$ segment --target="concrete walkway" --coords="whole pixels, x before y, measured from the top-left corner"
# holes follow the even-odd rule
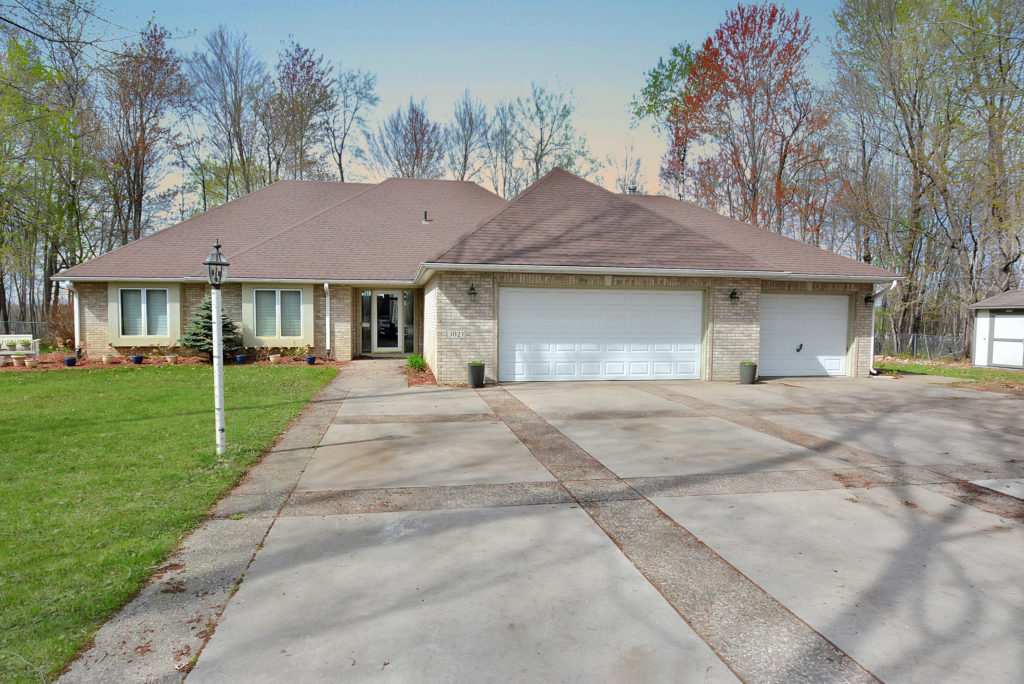
[[[882,380],[804,379],[745,386],[717,383],[549,383],[467,389],[407,386],[396,362],[374,361],[352,363],[185,548],[179,565],[144,591],[132,620],[111,623],[66,678],[174,681],[203,647],[187,682],[264,681],[749,681],[1019,681],[1024,679],[1024,649],[1018,634],[1024,619],[1024,435],[1021,399],[942,386],[931,379]],[[147,649],[135,648],[155,623]],[[185,591],[165,592],[169,582],[179,582]]]

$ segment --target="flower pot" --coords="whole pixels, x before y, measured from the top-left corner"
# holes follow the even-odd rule
[[[18,356],[16,355],[12,357],[12,362],[15,367],[23,367],[25,362],[25,356]]]
[[[314,355],[305,355],[305,360],[308,365],[314,365],[317,357]]]
[[[115,362],[116,357],[112,355],[101,355],[102,364],[109,365]]]
[[[2,343],[3,348],[9,351],[14,351],[16,346],[16,342],[4,342],[6,343]]]
[[[134,354],[130,356],[132,363],[137,364],[143,364],[144,356],[140,354]]]
[[[178,355],[165,355],[165,359],[167,363],[172,365],[177,363],[178,359]]]
[[[35,358],[31,357],[27,357],[25,360],[25,366],[28,368],[34,368],[38,366],[39,360]]]
[[[18,343],[17,346],[17,350],[20,351],[30,351],[31,349],[31,343]]]
[[[247,355],[243,354],[237,354],[239,355],[235,355],[235,362],[238,364],[245,364],[247,361]]]
[[[474,388],[484,387],[484,380],[485,364],[478,362],[471,362],[467,364],[468,374],[468,381],[469,387]]]
[[[281,359],[281,354],[273,354],[269,355],[270,364],[276,364],[280,363]]]
[[[740,378],[741,384],[753,384],[756,382],[757,370],[757,365],[754,363],[740,363]]]
[[[76,365],[77,361],[77,357],[64,357],[63,361],[64,365],[68,367],[72,367]]]

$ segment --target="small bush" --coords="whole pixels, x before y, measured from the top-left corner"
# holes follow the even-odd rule
[[[407,365],[410,370],[421,371],[426,368],[426,364],[422,355],[414,354],[407,358]]]
[[[68,303],[51,304],[46,327],[46,341],[50,346],[59,347],[64,346],[67,340],[73,340],[65,346],[71,347],[74,343],[74,315],[72,305]]]

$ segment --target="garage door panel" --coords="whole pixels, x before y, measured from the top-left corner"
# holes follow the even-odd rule
[[[849,297],[845,295],[786,295],[764,294],[760,298],[761,318],[759,364],[759,374],[765,376],[845,375],[846,370],[847,334],[849,311]]]
[[[504,381],[535,380],[682,378],[699,378],[702,326],[702,294],[694,291],[586,290],[535,288],[501,288],[499,292],[499,378]]]

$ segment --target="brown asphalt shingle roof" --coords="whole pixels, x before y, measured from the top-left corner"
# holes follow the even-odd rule
[[[413,281],[421,263],[440,249],[453,244],[486,217],[491,215],[506,204],[505,200],[473,183],[439,180],[389,179],[350,199],[316,215],[300,224],[242,252],[231,260],[231,277],[276,279],[297,278],[365,281]],[[429,222],[423,223],[423,212],[428,212]]]
[[[625,268],[742,271],[812,275],[893,278],[897,275],[667,197],[617,195],[560,169],[555,169],[511,202],[508,206],[434,261],[440,264],[534,265],[594,268]]]
[[[219,239],[224,245],[222,250],[231,264],[230,278],[235,272],[234,256],[247,246],[256,243],[299,223],[315,214],[372,188],[373,184],[278,180],[278,182],[190,218],[182,222],[78,265],[60,274],[60,279],[91,278],[167,278],[206,277],[202,263],[212,250],[213,242]]]
[[[202,263],[217,238],[223,243],[233,279],[380,282],[412,282],[422,264],[530,266],[762,272],[768,277],[781,273],[890,279],[894,274],[669,198],[615,194],[557,168],[509,203],[473,183],[435,180],[391,179],[377,185],[283,180],[61,273],[58,279],[158,279],[205,278]]]

